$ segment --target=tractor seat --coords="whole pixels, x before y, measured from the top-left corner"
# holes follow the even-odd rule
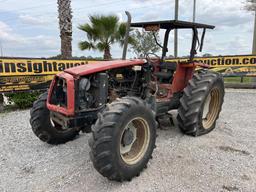
[[[160,64],[160,69],[163,70],[175,71],[177,66],[178,65],[174,62],[170,62],[166,61],[168,62],[162,62],[164,63]]]
[[[163,81],[164,80],[168,80],[172,79],[174,71],[176,70],[176,65],[177,67],[176,63],[170,62],[164,62],[160,64],[160,72],[155,72],[155,75],[158,79]]]
[[[162,79],[169,79],[174,75],[170,72],[155,72],[154,74],[157,78]]]

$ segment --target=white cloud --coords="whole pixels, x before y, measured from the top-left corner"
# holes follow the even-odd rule
[[[32,56],[36,57],[48,55],[56,55],[56,52],[58,52],[59,40],[60,39],[53,36],[42,35],[30,36],[26,36],[19,34],[15,33],[13,29],[8,25],[5,23],[0,21],[0,39],[2,47],[4,51],[5,56],[25,56],[29,57]]]
[[[22,37],[20,35],[16,34],[14,34],[13,30],[10,26],[5,23],[1,21],[0,22],[0,39],[2,42],[3,43],[7,42],[11,43],[9,42],[16,43],[22,43],[23,41]]]
[[[244,6],[243,1],[233,0],[226,1],[214,0],[204,0],[198,4],[197,12],[197,16],[198,20],[203,21],[207,21],[214,24],[218,26],[232,26],[242,24],[249,22],[251,18],[250,14],[243,9]]]
[[[21,14],[23,15],[19,15],[19,19],[20,19],[22,23],[33,25],[45,25],[51,23],[44,17],[35,17],[25,14]]]
[[[159,13],[155,12],[149,12],[145,14],[140,18],[141,20],[142,21],[147,21],[158,20],[159,18]]]
[[[124,17],[123,19],[123,15],[120,11],[118,14],[117,12],[117,15],[119,19],[120,22],[125,22]]]
[[[0,38],[5,38],[10,34],[8,33],[12,31],[10,27],[5,23],[1,21],[0,22]]]

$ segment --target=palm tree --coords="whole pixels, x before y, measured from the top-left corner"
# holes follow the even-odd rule
[[[64,58],[71,58],[72,56],[72,21],[71,0],[57,0],[58,7],[59,21],[60,34],[61,42],[61,57]]]
[[[120,23],[118,17],[114,15],[105,16],[101,15],[95,15],[93,16],[89,16],[90,22],[79,26],[78,28],[83,31],[86,32],[88,41],[81,41],[79,44],[79,48],[82,50],[92,50],[90,49],[99,50],[100,52],[104,52],[104,59],[108,60],[111,59],[111,45],[117,42],[122,46],[123,46],[126,29],[126,24],[124,23]],[[129,37],[129,43],[132,43],[133,41],[132,37]]]

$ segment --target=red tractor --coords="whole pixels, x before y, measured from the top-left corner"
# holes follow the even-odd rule
[[[224,93],[224,85],[222,76],[218,73],[207,70],[210,66],[193,61],[197,48],[202,49],[206,29],[213,29],[215,26],[174,20],[134,23],[130,23],[131,17],[127,12],[128,18],[124,50],[122,60],[107,61],[70,68],[55,76],[48,91],[40,96],[31,109],[31,117],[30,122],[34,133],[41,140],[50,144],[60,144],[74,139],[81,132],[92,132],[89,142],[90,148],[90,156],[94,166],[98,172],[109,179],[118,181],[131,180],[134,176],[138,176],[152,157],[152,153],[155,147],[156,135],[156,130],[161,119],[168,117],[168,111],[178,108],[178,124],[181,131],[186,134],[196,136],[208,133],[214,129],[223,103]],[[162,49],[162,57],[149,53],[145,59],[139,59],[125,60],[130,26],[142,28],[148,31],[157,31],[161,29],[165,30],[163,46],[158,43]],[[193,38],[189,61],[177,63],[165,61],[169,34],[172,29],[193,29]],[[198,29],[203,31],[199,41]]]

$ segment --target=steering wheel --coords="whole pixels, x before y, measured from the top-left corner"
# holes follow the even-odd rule
[[[159,63],[160,65],[161,58],[157,55],[154,53],[147,53],[145,54],[148,65],[151,67],[152,73],[155,69],[155,68]],[[152,56],[153,54],[154,58],[150,57],[151,54]]]
[[[152,63],[150,64],[155,63],[157,62],[161,60],[161,59],[157,54],[153,53],[146,53],[146,61],[147,59],[148,63]],[[150,55],[152,55],[156,57],[157,59],[157,61],[156,60],[151,58]]]

